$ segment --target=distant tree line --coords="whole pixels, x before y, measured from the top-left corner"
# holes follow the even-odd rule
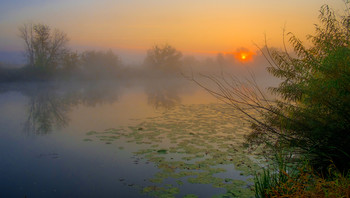
[[[36,81],[59,80],[75,79],[82,80],[88,80],[108,77],[109,78],[117,78],[121,71],[123,66],[120,58],[111,51],[86,51],[80,54],[69,49],[67,46],[69,40],[66,34],[56,29],[53,30],[50,26],[43,24],[25,24],[19,28],[20,34],[25,46],[24,52],[26,60],[24,67],[20,68],[14,68],[6,67],[0,64],[0,81]]]
[[[123,63],[120,57],[110,50],[106,51],[97,51],[91,50],[80,53],[72,51],[68,46],[68,36],[60,30],[54,29],[47,25],[38,23],[40,24],[25,24],[19,28],[20,36],[24,44],[25,65],[20,68],[9,67],[0,62],[0,82],[23,81],[37,81],[60,80],[88,80],[111,79],[118,79],[127,76],[133,75],[145,77],[155,75],[169,76],[170,75],[178,74],[187,68],[203,68],[208,70],[216,68],[218,65],[222,66],[234,63],[234,56],[220,54],[215,58],[210,58],[200,61],[192,56],[185,56],[179,51],[169,44],[157,45],[152,46],[148,51],[144,60],[140,67],[136,67],[138,70],[127,68]]]

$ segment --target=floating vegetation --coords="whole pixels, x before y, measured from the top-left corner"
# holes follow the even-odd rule
[[[98,132],[94,131],[90,131],[85,134],[87,135],[91,135],[100,134]]]
[[[92,139],[86,138],[82,141],[84,141],[88,142],[89,141],[94,141]]]
[[[193,194],[187,194],[189,195],[185,195],[184,198],[198,198],[198,196]]]
[[[100,132],[93,131],[87,132],[88,138],[99,140],[107,144],[120,143],[134,145],[133,147],[141,147],[134,154],[141,157],[154,164],[160,170],[153,178],[147,179],[154,185],[144,187],[142,192],[155,197],[174,197],[181,192],[181,186],[196,184],[209,184],[216,188],[226,189],[226,194],[217,195],[213,197],[253,197],[254,193],[251,188],[252,184],[251,179],[255,171],[259,169],[258,165],[252,161],[252,155],[244,146],[244,135],[248,133],[250,129],[247,124],[240,119],[235,119],[231,115],[239,117],[239,113],[234,111],[228,105],[220,104],[203,104],[199,105],[183,105],[165,112],[160,116],[148,118],[137,125],[110,129]],[[173,184],[167,184],[166,181],[170,178],[176,179]],[[184,194],[185,197],[198,197],[194,194]],[[228,174],[227,171],[231,173],[233,170],[235,174]],[[223,177],[218,175],[225,173]],[[119,150],[124,147],[118,146]]]
[[[167,150],[165,149],[161,149],[157,151],[157,153],[162,154],[167,154]]]
[[[163,198],[173,197],[180,192],[178,188],[169,188],[153,186],[148,186],[150,187],[146,187],[143,189],[143,193],[147,193],[151,195],[151,196]]]

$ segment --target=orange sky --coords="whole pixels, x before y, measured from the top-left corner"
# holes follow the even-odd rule
[[[166,0],[135,0],[131,1],[95,0],[59,0],[44,1],[38,0],[13,0],[2,4],[0,10],[0,50],[21,50],[23,46],[18,36],[18,27],[25,22],[44,23],[66,32],[70,39],[70,47],[75,48],[86,48],[144,50],[150,48],[153,44],[169,43],[184,52],[216,53],[221,52],[233,52],[242,47],[252,50],[256,50],[253,43],[264,45],[264,35],[266,34],[268,43],[272,46],[280,46],[282,42],[282,30],[284,26],[304,40],[306,35],[312,33],[314,28],[313,24],[317,22],[318,11],[321,5],[326,3],[339,10],[344,6],[341,0],[288,0],[207,0],[178,0],[174,1]]]

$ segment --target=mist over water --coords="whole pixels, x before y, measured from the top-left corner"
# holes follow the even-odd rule
[[[49,26],[41,24],[26,24],[20,28],[21,36],[27,45],[24,55],[26,61],[23,65],[0,62],[0,108],[4,110],[0,115],[0,156],[4,156],[0,167],[2,178],[0,182],[0,197],[174,197],[195,196],[204,197],[218,195],[248,197],[252,196],[252,175],[259,166],[253,154],[244,147],[244,138],[249,132],[249,124],[242,119],[242,114],[214,95],[222,93],[222,83],[229,87],[239,81],[238,88],[247,89],[253,84],[259,87],[262,93],[268,93],[266,87],[277,85],[279,81],[270,77],[266,69],[270,65],[261,52],[253,52],[241,47],[234,52],[211,55],[188,55],[168,44],[153,45],[140,59],[140,54],[118,54],[111,50],[87,50],[75,52],[67,47],[68,39],[64,33],[57,30],[52,31]]]
[[[348,107],[349,13],[348,1],[337,0],[281,1],[172,1],[144,0],[136,1],[63,1],[14,0],[0,3],[0,198],[125,197],[131,198],[146,197],[192,198],[199,197],[268,197],[273,193],[281,194],[311,192],[326,188],[323,193],[331,194],[334,182],[341,198],[343,175],[336,172],[349,169],[347,135],[349,119]]]
[[[149,185],[145,180],[152,177],[156,170],[152,164],[137,165],[133,164],[132,153],[139,147],[123,145],[125,149],[115,154],[114,148],[118,150],[119,145],[110,147],[103,143],[92,143],[83,141],[88,131],[102,131],[109,128],[116,128],[142,122],[146,118],[152,116],[159,116],[162,112],[171,110],[177,106],[184,104],[202,103],[206,104],[216,101],[183,78],[168,77],[156,79],[150,77],[144,78],[129,78],[118,80],[83,82],[44,82],[21,83],[2,83],[0,87],[0,106],[5,111],[0,115],[1,125],[1,156],[3,156],[2,171],[1,196],[10,197],[26,196],[45,197],[79,196],[92,197],[100,196],[109,197],[114,195],[132,197],[148,196],[140,194],[138,190],[131,187],[136,184],[145,186]]]
[[[48,64],[43,71],[35,67],[25,66],[16,70],[3,63],[0,73],[1,78],[0,89],[1,122],[1,154],[4,158],[1,168],[3,177],[1,184],[0,196],[11,197],[25,196],[30,197],[60,197],[65,196],[82,197],[112,197],[117,195],[123,197],[157,197],[163,194],[180,197],[190,194],[201,196],[224,194],[235,188],[244,197],[249,197],[251,193],[249,189],[252,184],[247,180],[252,175],[250,168],[241,169],[247,166],[251,167],[255,166],[243,152],[241,146],[244,135],[248,133],[247,125],[236,117],[235,113],[201,86],[219,93],[220,89],[209,77],[230,82],[235,78],[247,83],[253,79],[264,93],[268,86],[276,86],[279,82],[269,77],[265,67],[269,65],[260,53],[253,54],[246,60],[241,60],[235,53],[203,57],[185,55],[170,45],[156,45],[146,52],[142,61],[128,62],[126,58],[111,51],[88,50],[81,53],[71,53],[63,59],[58,59],[53,71]],[[234,144],[237,151],[229,160],[215,156],[221,155],[231,149],[230,144]],[[212,177],[217,178],[215,184],[209,184],[207,180]],[[166,176],[169,170],[173,175]],[[194,181],[194,177],[203,179]],[[185,178],[182,171],[187,172]],[[235,169],[236,165],[243,167]],[[160,180],[164,182],[153,182]]]

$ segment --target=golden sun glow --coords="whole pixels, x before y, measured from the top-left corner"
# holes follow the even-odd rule
[[[253,61],[253,57],[255,54],[255,53],[247,49],[243,48],[240,48],[242,49],[239,49],[235,52],[233,52],[235,59],[242,63],[247,62]]]

